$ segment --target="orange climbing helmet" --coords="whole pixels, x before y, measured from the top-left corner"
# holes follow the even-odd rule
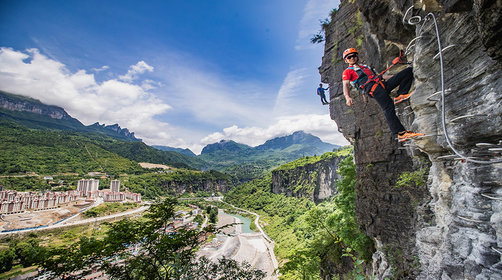
[[[358,51],[354,48],[350,48],[346,49],[343,53],[343,59],[345,59],[349,54],[354,53],[358,54]]]

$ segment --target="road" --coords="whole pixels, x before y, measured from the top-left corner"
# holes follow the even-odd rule
[[[79,225],[91,223],[111,219],[113,219],[124,216],[131,215],[142,212],[148,209],[150,205],[146,205],[141,207],[128,211],[115,214],[102,217],[95,218],[91,218],[77,221],[71,222],[71,218],[63,222],[59,223],[55,225],[51,225],[47,227],[36,228],[34,229],[21,230],[13,232],[0,232],[0,235],[4,235],[20,233],[36,231],[43,230],[58,228],[69,226]]]

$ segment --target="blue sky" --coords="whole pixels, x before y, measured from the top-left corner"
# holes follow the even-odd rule
[[[321,29],[319,20],[326,18],[332,9],[338,7],[339,0],[267,1],[193,1],[146,1],[0,0],[0,89],[38,99],[45,103],[60,106],[87,125],[96,122],[119,125],[133,131],[148,144],[188,148],[197,153],[207,144],[227,139],[254,146],[274,137],[287,135],[298,130],[309,132],[328,142],[343,145],[348,144],[337,130],[336,124],[329,119],[328,106],[323,106],[314,91],[321,80],[318,71],[323,52],[323,44],[314,45],[308,40]]]

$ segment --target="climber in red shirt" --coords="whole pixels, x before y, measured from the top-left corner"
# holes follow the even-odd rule
[[[350,66],[342,73],[343,92],[348,106],[353,105],[353,100],[350,96],[350,87],[351,85],[362,93],[366,94],[375,99],[382,109],[384,113],[387,122],[392,132],[398,135],[399,142],[405,141],[411,138],[425,135],[422,133],[416,133],[405,129],[396,114],[394,105],[407,99],[414,93],[409,93],[413,79],[413,69],[409,67],[401,71],[395,75],[386,75],[380,76],[374,72],[372,68],[358,63],[358,51],[354,48],[349,48],[343,52],[343,58]],[[388,94],[399,85],[398,93],[398,97],[394,98],[394,102]],[[393,64],[401,63],[401,56],[393,60]]]

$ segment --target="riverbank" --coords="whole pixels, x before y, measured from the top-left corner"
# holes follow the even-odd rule
[[[243,221],[237,217],[226,213],[221,209],[218,214],[218,220],[217,227],[222,227],[228,225],[235,224],[224,229],[222,233],[217,234],[215,238],[208,244],[204,245],[198,253],[200,256],[204,256],[213,261],[224,257],[233,259],[239,262],[248,262],[252,267],[264,271],[267,275],[266,280],[275,280],[279,277],[276,275],[277,269],[275,257],[273,253],[273,243],[268,242],[260,232],[253,232],[249,229],[247,233],[243,232],[242,225],[236,223],[240,223]]]

